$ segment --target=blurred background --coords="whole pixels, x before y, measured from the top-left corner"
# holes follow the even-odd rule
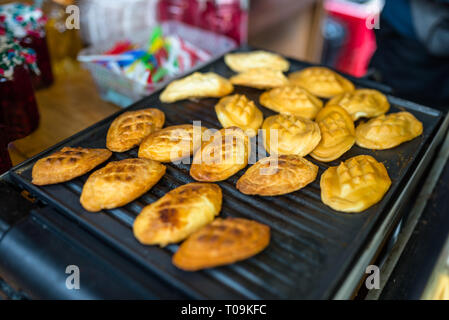
[[[44,9],[44,13],[52,18],[60,18],[60,25],[56,25],[59,32],[64,32],[62,22],[68,16],[62,9],[71,4],[79,6],[81,27],[79,33],[84,46],[92,45],[114,37],[118,38],[126,36],[132,37],[134,32],[152,28],[160,22],[174,20],[229,37],[239,44],[248,43],[256,47],[268,49],[299,59],[314,62],[318,62],[335,67],[342,71],[358,76],[363,76],[367,70],[367,63],[375,49],[374,30],[367,28],[367,20],[371,19],[371,27],[375,27],[375,20],[384,5],[384,0],[201,0],[22,0],[0,0],[0,4],[15,3],[19,2],[33,4]],[[55,19],[49,27],[55,27]]]

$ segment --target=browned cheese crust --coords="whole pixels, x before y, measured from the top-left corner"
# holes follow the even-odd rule
[[[302,70],[291,73],[288,77],[291,84],[299,85],[318,97],[329,98],[345,92],[350,92],[355,89],[354,84],[337,73],[325,67],[309,67]]]
[[[315,180],[318,172],[318,167],[309,161],[297,155],[280,155],[279,157],[273,156],[261,159],[247,170],[243,176],[238,180],[236,186],[238,190],[245,194],[267,196],[275,196],[290,193],[299,190]]]
[[[160,100],[165,103],[170,103],[185,99],[193,98],[216,97],[221,97],[230,94],[234,89],[234,88],[230,81],[213,72],[203,73],[196,72],[181,79],[173,81],[164,89],[160,96]]]
[[[289,115],[278,114],[273,116],[267,117],[262,124],[264,148],[271,154],[295,154],[301,156],[305,156],[314,150],[321,140],[321,134],[319,125],[313,121],[302,117]]]
[[[373,157],[366,155],[359,155],[342,162],[336,167],[330,167],[322,174],[320,183],[321,191],[321,196],[323,203],[338,211],[347,212],[360,212],[367,209],[381,200],[392,184],[385,166],[381,163],[376,161]]]
[[[218,119],[223,127],[226,128],[236,126],[240,128],[251,137],[256,136],[258,130],[261,126],[263,121],[263,114],[256,106],[253,101],[249,100],[245,95],[236,94],[222,98],[215,106],[215,109]]]
[[[129,111],[122,114],[115,119],[111,124],[108,131],[106,141],[106,145],[109,150],[116,152],[123,152],[131,149],[139,145],[151,133],[161,129],[165,121],[165,116],[163,112],[154,108],[150,108],[134,111]]]
[[[270,241],[270,228],[263,224],[250,220],[239,218],[229,218],[225,219],[217,218],[210,224],[204,227],[190,236],[180,247],[173,257],[172,262],[179,268],[188,271],[194,271],[229,264],[249,258],[257,254],[266,248]]]
[[[136,219],[134,223],[133,229],[135,237],[143,244],[164,246],[171,243],[177,243],[213,220],[215,216],[220,213],[222,201],[222,193],[220,188],[217,184],[199,183],[190,183],[172,190],[156,201],[145,207]]]
[[[323,106],[323,102],[305,89],[296,85],[290,85],[286,86],[275,88],[265,92],[259,97],[260,104],[276,112],[283,114],[298,116],[313,120],[316,116]]]
[[[359,124],[356,130],[356,144],[361,147],[371,149],[383,150],[393,148],[405,142],[414,139],[423,133],[423,124],[418,120],[409,112],[399,112],[386,115],[382,115],[367,122]]]
[[[322,109],[317,115],[316,120],[320,128],[321,136],[321,140],[320,142],[310,155],[315,159],[320,161],[327,162],[337,159],[346,152],[351,149],[355,142],[355,130],[353,121],[351,117],[342,107],[334,105],[329,105]]]
[[[286,76],[282,72],[282,71],[265,68],[254,68],[235,75],[230,78],[230,82],[235,85],[257,88],[258,89],[268,89],[288,85],[288,80]]]
[[[201,145],[203,133],[208,129],[204,127],[194,126],[189,124],[166,127],[149,135],[142,143],[139,148],[138,155],[141,158],[145,158],[163,162],[176,161],[191,156]]]
[[[275,70],[286,71],[289,69],[289,63],[286,59],[281,56],[277,54],[260,50],[255,51],[247,52],[230,53],[225,55],[224,60],[227,66],[231,69],[236,72],[243,72],[255,68],[267,68]]]
[[[123,206],[141,196],[160,180],[165,173],[166,167],[158,162],[147,159],[133,158],[110,162],[104,167],[92,173],[84,185],[80,199],[81,204],[87,211],[96,212],[105,209],[112,209],[118,207]]]
[[[64,182],[80,176],[90,171],[100,164],[107,160],[112,154],[108,149],[93,149],[79,148],[65,147],[60,150],[44,158],[38,160],[33,167],[32,172],[32,183],[36,185],[43,185],[54,184]]]
[[[248,156],[250,152],[250,148],[248,136],[238,127],[223,128],[210,137],[210,140],[203,143],[200,150],[195,153],[190,170],[190,174],[195,180],[207,182],[220,181],[224,180],[235,174],[240,170],[246,167],[248,160]]]
[[[386,96],[377,90],[371,89],[360,89],[350,92],[346,92],[336,96],[328,101],[327,105],[338,105],[345,109],[350,114],[354,121],[362,117],[369,118],[376,117],[385,113],[389,110],[390,106]]]

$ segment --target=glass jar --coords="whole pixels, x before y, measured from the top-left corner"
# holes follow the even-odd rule
[[[53,75],[51,67],[51,62],[46,40],[45,27],[46,19],[41,9],[20,3],[12,3],[0,6],[0,36],[5,35],[17,39],[23,47],[30,48],[35,51],[37,59],[37,64],[41,72],[32,74],[33,85],[37,88],[47,87],[53,83]]]
[[[0,125],[0,175],[10,169],[12,165],[8,150],[8,145],[10,138],[9,131],[9,127],[5,125],[1,124]]]
[[[10,127],[10,133],[9,137],[11,141],[22,138],[30,134],[38,127],[39,121],[39,114],[30,76],[28,69],[23,65],[19,65],[14,67],[14,72],[12,78],[0,77],[0,96],[2,97],[0,100],[0,124]]]
[[[36,53],[36,59],[37,65],[40,71],[40,74],[32,74],[32,80],[33,86],[37,89],[48,87],[52,84],[54,79],[52,70],[50,57],[46,39],[46,35],[42,36],[35,34],[37,35],[28,35],[21,39],[20,40],[20,44],[24,47],[33,49]]]
[[[4,36],[0,36],[0,124],[10,127],[10,133],[8,139],[15,140],[24,137],[32,132],[37,128],[39,121],[39,115],[31,80],[30,73],[39,73],[36,63],[36,56],[33,50],[21,47],[17,40]]]
[[[63,76],[71,73],[79,67],[77,60],[77,55],[83,46],[77,29],[68,29],[66,25],[67,14],[65,10],[67,5],[72,5],[75,0],[48,0],[43,3],[42,9],[48,20],[46,24],[46,38],[52,64],[52,70],[56,78],[61,75]]]

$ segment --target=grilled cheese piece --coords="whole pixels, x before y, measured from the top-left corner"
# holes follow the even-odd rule
[[[249,137],[257,136],[257,130],[261,127],[263,120],[263,114],[255,105],[253,101],[249,100],[246,96],[238,94],[221,98],[215,108],[216,113],[221,125],[225,128],[235,126],[240,128],[247,133]]]
[[[318,167],[309,161],[297,155],[276,155],[261,159],[251,166],[237,182],[236,186],[239,191],[245,194],[251,195],[274,196],[290,193],[299,190],[315,180],[318,172]]]
[[[386,115],[382,115],[376,118],[374,118],[365,123],[361,123],[356,130],[356,144],[361,147],[371,149],[381,150],[393,148],[405,142],[414,139],[423,133],[423,124],[418,120],[409,112],[399,112]]]
[[[260,89],[266,89],[284,86],[288,84],[288,80],[282,71],[265,68],[254,68],[243,72],[231,77],[230,80],[232,84]]]
[[[178,250],[174,255],[172,261],[175,266],[186,271],[194,271],[229,264],[249,258],[257,254],[266,248],[270,241],[270,227],[254,221],[240,218],[228,218],[224,219],[218,218],[211,223],[191,235],[186,241],[182,243]]]
[[[116,152],[123,152],[129,150],[138,145],[150,134],[162,128],[165,121],[165,114],[160,110],[152,108],[133,111],[129,111],[122,114],[115,119],[111,124],[108,131],[106,139],[106,145],[109,150]]]
[[[212,221],[219,213],[221,209],[222,199],[222,193],[220,188],[217,184],[197,183],[190,183],[172,190],[156,201],[146,206],[141,212],[135,220],[133,227],[133,231],[136,238],[143,244],[164,246],[171,243],[176,243],[183,240],[191,234]]]
[[[318,124],[305,118],[286,115],[275,115],[266,118],[262,126],[264,138],[264,145],[266,150],[271,154],[293,154],[301,156],[305,156],[314,150],[321,140],[321,134]]]
[[[309,67],[302,70],[291,73],[288,77],[291,84],[299,85],[315,95],[324,98],[329,98],[345,92],[350,92],[354,90],[354,85],[348,80],[337,73],[325,67]]]
[[[85,174],[93,169],[100,164],[107,160],[112,154],[108,149],[97,149],[77,148],[65,147],[60,150],[44,158],[38,160],[33,167],[32,172],[32,183],[36,185],[43,185],[54,184],[68,181]]]
[[[216,97],[221,97],[230,94],[234,89],[232,84],[228,80],[213,72],[203,73],[196,72],[181,79],[172,81],[163,91],[160,96],[160,100],[165,103],[170,103],[185,99],[193,98]]]
[[[322,109],[318,114],[315,120],[318,123],[322,137],[320,142],[310,155],[315,159],[320,161],[327,162],[337,159],[351,148],[355,142],[355,131],[354,124],[350,115],[342,108],[338,106],[330,105]]]
[[[385,95],[378,91],[373,89],[359,89],[351,92],[346,92],[332,98],[326,105],[338,105],[345,109],[351,116],[354,121],[358,120],[360,118],[371,118],[379,116],[389,111],[390,105]]]
[[[391,180],[385,167],[382,163],[377,162],[373,157],[365,155],[361,155],[349,159],[343,162],[337,167],[330,167],[322,174],[320,184],[322,202],[337,211],[348,212],[360,212],[365,210],[380,201],[388,190],[391,184]]]
[[[286,72],[289,68],[289,62],[278,54],[260,50],[256,51],[225,54],[224,60],[227,66],[236,72],[243,72],[253,68],[266,68]]]
[[[209,141],[203,142],[201,149],[195,153],[190,170],[190,174],[195,180],[207,182],[220,181],[225,180],[247,166],[248,162],[248,156],[250,153],[250,146],[248,142],[248,136],[238,127],[223,128],[210,137]]]
[[[96,212],[105,209],[111,209],[123,206],[141,196],[160,180],[165,173],[166,167],[158,162],[147,159],[134,158],[110,162],[104,167],[92,173],[84,184],[80,199],[81,204],[87,211]]]
[[[299,116],[309,119],[314,119],[323,106],[323,102],[305,89],[299,86],[293,85],[286,86],[275,88],[265,92],[261,95],[259,99],[261,105],[274,111],[283,114]]]
[[[188,124],[182,125],[170,126],[150,134],[142,143],[139,148],[138,155],[141,158],[145,158],[163,162],[174,162],[190,156],[201,146],[202,138],[203,134],[207,129],[201,126],[195,126]]]

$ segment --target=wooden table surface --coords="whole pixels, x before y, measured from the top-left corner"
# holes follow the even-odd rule
[[[80,68],[68,75],[56,77],[55,83],[49,88],[39,90],[35,92],[41,118],[38,129],[30,135],[22,139],[12,142],[9,146],[9,150],[13,166],[40,152],[50,147],[60,141],[120,110],[118,106],[101,100],[96,88],[95,84],[88,71]]]

